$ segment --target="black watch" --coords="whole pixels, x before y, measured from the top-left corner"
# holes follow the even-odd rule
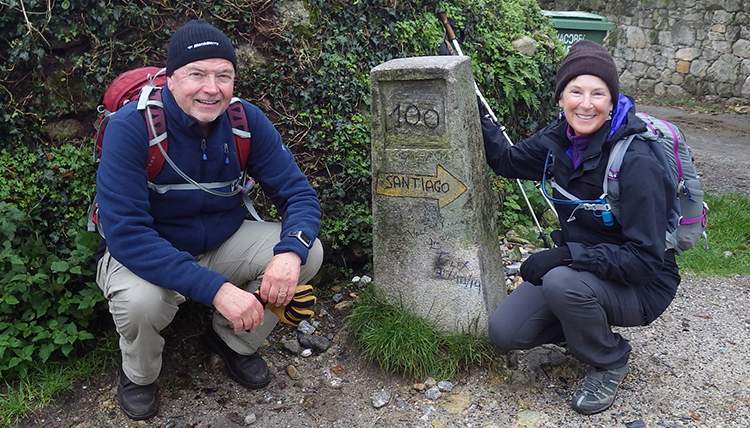
[[[306,248],[310,249],[312,246],[312,242],[311,240],[304,232],[300,231],[290,231],[284,236],[289,237],[293,237],[303,244]]]

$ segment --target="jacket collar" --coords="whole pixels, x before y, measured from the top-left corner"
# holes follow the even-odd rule
[[[166,85],[162,90],[162,100],[164,107],[165,114],[167,118],[167,123],[175,124],[180,128],[194,132],[201,138],[205,138],[199,124],[192,118],[185,113],[177,103],[173,95]],[[211,132],[212,135],[216,130],[222,126],[223,121],[230,123],[225,110],[214,122],[215,126]]]

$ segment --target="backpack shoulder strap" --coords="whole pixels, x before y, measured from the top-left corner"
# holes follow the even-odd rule
[[[251,141],[251,135],[245,111],[241,101],[238,97],[233,97],[227,111],[232,129],[236,150],[237,158],[241,169],[244,170],[250,155]]]
[[[232,129],[236,150],[237,157],[241,170],[245,170],[250,153],[251,145],[251,132],[250,134],[246,113],[241,101],[239,97],[233,97],[227,110],[228,115]],[[258,221],[263,222],[253,205],[248,193],[255,183],[250,177],[249,182],[245,183],[242,200],[249,213]]]
[[[149,181],[153,181],[162,169],[165,161],[165,157],[159,146],[166,152],[168,148],[165,114],[163,106],[161,90],[153,85],[149,85],[144,87],[139,98],[137,108],[143,112],[149,138],[149,152],[146,165],[146,169]]]
[[[602,188],[607,201],[610,205],[611,212],[616,218],[619,217],[619,198],[620,194],[619,183],[619,173],[625,154],[636,135],[632,134],[615,143],[610,153],[606,170],[606,174],[603,180]]]

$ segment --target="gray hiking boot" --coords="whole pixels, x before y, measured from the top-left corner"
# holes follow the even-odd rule
[[[618,387],[626,376],[628,372],[627,364],[619,368],[608,370],[594,368],[592,367],[587,370],[587,374],[583,381],[576,391],[571,401],[571,406],[576,412],[588,415],[598,413],[607,409],[613,404]]]

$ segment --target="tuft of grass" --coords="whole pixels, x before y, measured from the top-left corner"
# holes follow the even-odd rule
[[[108,365],[116,364],[118,352],[111,351],[117,347],[107,346],[101,346],[79,358],[73,358],[65,362],[57,361],[36,365],[29,371],[28,375],[12,383],[5,383],[4,387],[0,387],[0,428],[16,426],[19,420],[27,416],[42,407],[53,402],[57,397],[69,390],[75,382],[87,379],[94,374],[103,371]]]
[[[373,287],[369,286],[357,300],[352,312],[348,317],[350,331],[361,354],[367,361],[377,363],[384,372],[400,374],[418,379],[433,377],[437,379],[451,379],[462,370],[474,365],[482,365],[500,359],[500,351],[487,339],[465,334],[448,335],[441,332],[428,322],[399,304],[392,304],[376,294]]]
[[[750,274],[750,197],[737,193],[726,193],[717,196],[706,194],[704,200],[709,204],[708,225],[706,231],[708,239],[707,244],[709,248],[705,250],[703,238],[694,248],[677,257],[678,264],[681,270],[689,271],[701,275],[729,276]]]

